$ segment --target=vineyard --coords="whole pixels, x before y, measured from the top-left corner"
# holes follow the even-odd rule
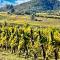
[[[60,57],[59,58],[60,54],[60,29],[56,28],[46,27],[41,27],[31,26],[28,24],[20,25],[16,24],[18,25],[14,24],[9,24],[5,22],[5,23],[0,24],[0,49],[5,50],[3,51],[8,51],[12,54],[15,54],[19,56],[20,58],[21,56],[25,59],[32,58],[29,60],[58,60]]]
[[[60,0],[0,0],[0,60],[60,60]]]

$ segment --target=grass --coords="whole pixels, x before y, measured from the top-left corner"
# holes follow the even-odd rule
[[[54,19],[54,18],[46,18],[46,17],[35,17],[37,19],[42,21],[33,21],[31,20],[31,16],[28,15],[19,15],[18,16],[13,14],[13,15],[9,15],[7,13],[4,12],[4,13],[0,13],[0,22],[3,23],[5,20],[7,23],[25,24],[25,23],[29,23],[30,25],[34,25],[34,26],[51,27],[54,26],[54,27],[60,27],[60,19]],[[46,15],[47,16],[47,14],[46,14],[45,15],[43,14],[43,16],[45,16]],[[41,15],[42,15],[42,14]],[[49,15],[48,16],[49,16]],[[51,15],[50,15],[51,16]],[[57,16],[56,17],[57,17]],[[60,16],[59,17],[60,17]]]
[[[8,51],[3,51],[5,50],[0,49],[0,60],[34,60],[33,57],[25,58],[24,54],[22,57],[21,55],[19,56],[15,53],[16,54],[12,54]],[[43,60],[43,57],[38,57],[38,60]]]
[[[42,17],[35,17],[37,19],[42,21],[32,21],[31,18],[30,18],[31,16],[28,15],[19,15],[18,17],[17,15],[0,14],[1,16],[0,16],[1,19],[0,19],[0,23],[3,23],[5,20],[8,23],[24,24],[27,23],[33,26],[34,25],[34,26],[51,27],[53,26],[53,27],[60,27],[60,19],[54,19],[54,18],[46,18],[46,17],[44,17],[42,18]],[[2,16],[2,17],[1,17]],[[60,16],[59,17],[60,17]]]
[[[10,52],[5,51],[1,50],[3,51],[0,50],[0,60],[33,60],[30,58],[26,59],[23,57],[19,57],[19,56],[15,54],[11,54]]]
[[[23,57],[25,56],[20,56],[20,57],[15,53],[16,54],[12,54],[8,51],[5,51],[0,49],[0,60],[34,60],[33,57],[27,58]],[[38,57],[38,59],[36,60],[43,60],[43,57]],[[49,59],[51,60],[55,60],[54,57],[53,59]],[[58,60],[60,60],[59,58]]]

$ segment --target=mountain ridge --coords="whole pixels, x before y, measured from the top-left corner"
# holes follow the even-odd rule
[[[34,12],[38,12],[48,10],[60,10],[60,1],[56,0],[33,0],[28,2],[26,2],[15,6],[14,5],[15,13],[19,12],[20,13],[30,12],[30,13]],[[5,7],[4,7],[0,9],[0,11],[8,11],[10,10]]]

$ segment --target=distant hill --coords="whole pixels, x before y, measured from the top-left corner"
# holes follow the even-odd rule
[[[31,8],[31,1],[28,2],[27,2],[14,6],[14,7],[16,14],[17,12],[21,13],[26,11],[29,10],[30,6]],[[6,12],[11,10],[12,9],[8,9],[7,6],[11,7],[8,5],[5,6],[1,8],[0,7],[0,11],[2,11]]]
[[[15,8],[15,12],[24,13],[25,13],[25,12],[30,10],[32,6],[31,3],[31,1],[27,2],[19,5],[17,5],[13,8]]]
[[[19,12],[17,13],[26,13],[29,12],[27,13],[31,12],[29,13],[36,12],[44,11],[51,10],[59,10],[60,8],[60,1],[56,0],[33,0],[28,2],[27,2],[14,6],[15,12],[15,13]],[[2,8],[1,7],[0,11],[9,11],[11,9],[7,9],[6,6]]]

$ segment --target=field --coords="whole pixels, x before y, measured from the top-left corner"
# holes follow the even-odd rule
[[[16,15],[14,14],[10,15],[12,14],[8,14],[5,12],[0,12],[0,60],[55,60],[59,59],[60,60],[60,16],[55,15],[51,15],[44,13],[43,13],[38,14],[37,12],[36,17],[35,15],[33,20],[31,17],[31,15]]]
[[[33,20],[32,22],[31,17],[32,16],[26,15],[17,15],[19,16],[12,14],[14,15],[9,15],[5,12],[4,14],[0,13],[0,22],[5,22],[5,21],[9,23],[11,23],[22,24],[27,23],[33,26],[38,26],[49,27],[53,26],[51,27],[59,27],[60,25],[60,16],[53,15],[49,15],[44,13],[38,14],[36,15],[42,15],[40,17],[36,17],[34,18],[38,20],[39,21],[35,21]],[[46,16],[47,16],[47,17],[46,18]],[[51,17],[52,17],[52,18],[51,19]],[[54,17],[55,17],[55,18],[54,19]],[[56,19],[56,17],[57,17],[57,18]]]

